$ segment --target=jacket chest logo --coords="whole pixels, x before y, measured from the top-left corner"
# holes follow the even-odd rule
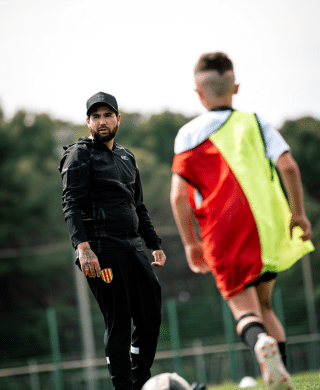
[[[110,268],[106,268],[101,271],[101,277],[104,282],[109,283],[113,280],[113,276],[112,269]]]
[[[128,160],[128,157],[126,156],[121,156],[121,159],[126,160]]]

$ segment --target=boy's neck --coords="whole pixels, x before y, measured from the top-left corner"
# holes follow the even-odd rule
[[[222,98],[216,97],[212,97],[209,99],[203,99],[201,102],[202,104],[208,111],[213,110],[218,107],[228,107],[232,108],[232,96],[226,96]]]

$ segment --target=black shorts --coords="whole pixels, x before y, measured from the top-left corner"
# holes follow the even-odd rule
[[[263,282],[268,282],[272,280],[276,279],[277,275],[277,273],[276,272],[272,272],[266,271],[266,272],[258,277],[254,282],[249,283],[244,287],[247,288],[253,286],[257,286]]]

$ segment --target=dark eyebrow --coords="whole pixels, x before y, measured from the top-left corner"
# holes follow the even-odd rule
[[[113,112],[105,112],[101,115],[106,116],[112,116],[113,114]]]

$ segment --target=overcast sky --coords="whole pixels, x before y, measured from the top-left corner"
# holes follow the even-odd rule
[[[20,108],[37,113],[46,111],[54,118],[80,123],[85,122],[85,102],[95,92],[104,91],[115,95],[122,110],[130,112],[157,113],[167,110],[192,115],[204,112],[194,91],[193,68],[202,52],[223,51],[229,54],[235,65],[236,78],[240,85],[239,95],[234,98],[234,108],[258,113],[278,127],[287,119],[291,119],[310,114],[320,119],[320,0],[157,0],[0,0],[0,103],[8,119]]]

